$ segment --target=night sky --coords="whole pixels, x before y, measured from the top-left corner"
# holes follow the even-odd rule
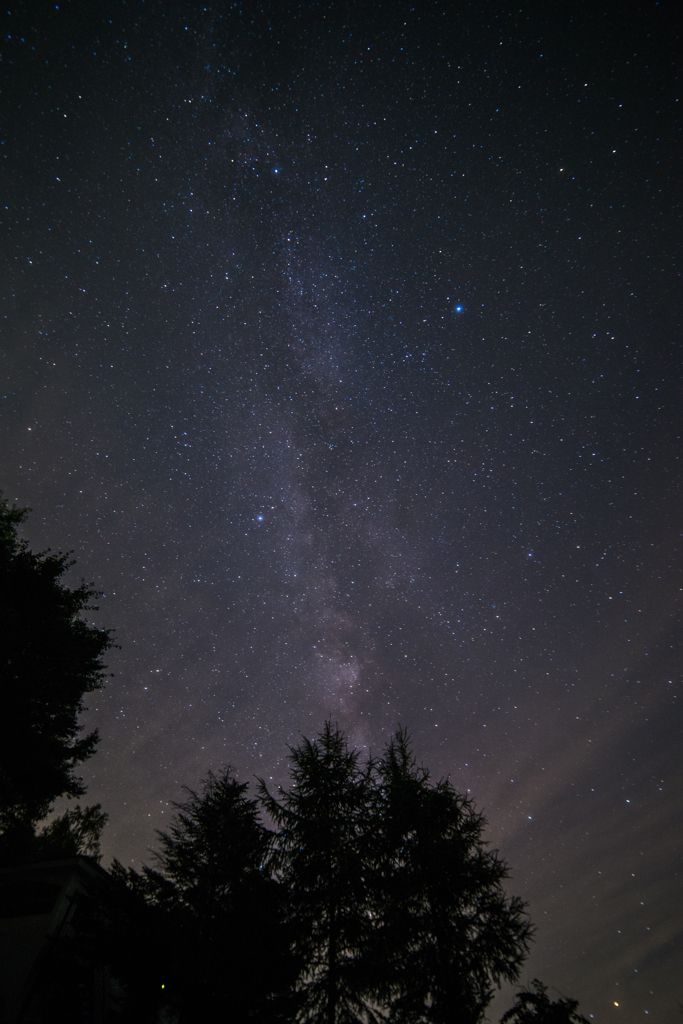
[[[317,733],[330,716],[361,749],[378,753],[399,723],[410,730],[419,760],[472,795],[489,820],[488,836],[512,867],[508,891],[528,899],[538,935],[521,980],[539,977],[600,1022],[670,1021],[683,1000],[681,914],[681,440],[683,406],[677,275],[679,220],[676,67],[681,27],[670,6],[656,3],[279,3],[219,5],[109,0],[102,3],[22,4],[3,16],[1,407],[0,484],[9,500],[34,509],[23,531],[33,548],[74,549],[73,584],[84,577],[103,592],[95,622],[117,630],[107,688],[90,697],[86,725],[101,728],[100,750],[83,770],[89,797],[109,813],[104,856],[140,865],[188,786],[230,761],[241,779],[286,780],[287,745]]]

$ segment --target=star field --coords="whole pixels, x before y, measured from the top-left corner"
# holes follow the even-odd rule
[[[678,241],[676,56],[681,24],[662,4],[616,5],[384,4],[202,5],[110,2],[10,9],[1,45],[6,117],[0,149],[3,248],[0,483],[8,499],[34,509],[24,530],[33,548],[74,549],[75,570],[103,591],[95,621],[117,631],[109,685],[91,699],[86,723],[102,732],[98,754],[83,767],[89,798],[109,812],[105,856],[143,863],[182,790],[229,761],[241,778],[285,779],[287,744],[316,733],[330,715],[359,747],[378,751],[399,723],[409,728],[419,759],[474,797],[489,819],[489,837],[512,867],[509,891],[526,898],[538,934],[521,980],[539,977],[597,1021],[669,1020],[683,998],[680,987],[681,610],[681,364]]]

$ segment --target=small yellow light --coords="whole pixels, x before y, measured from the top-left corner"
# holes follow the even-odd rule
[[[619,1005],[619,1003],[615,1001],[614,1004],[614,1005],[618,1007]]]
[[[161,987],[163,989],[165,988],[165,984],[162,984]]]

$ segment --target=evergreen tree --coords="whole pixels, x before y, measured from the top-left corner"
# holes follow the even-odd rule
[[[280,790],[278,801],[270,794],[262,781],[260,792],[265,808],[280,828],[276,838],[274,864],[278,877],[287,890],[296,953],[304,965],[297,987],[301,999],[297,1020],[334,1024],[353,1024],[381,1019],[373,1007],[372,942],[374,929],[372,902],[373,827],[375,806],[371,763],[361,769],[357,752],[349,750],[344,736],[328,722],[319,738],[312,742],[305,738],[299,747],[290,748],[292,787],[287,791]]]
[[[516,997],[513,1007],[505,1013],[501,1019],[501,1024],[550,1024],[589,1024],[588,1020],[577,1012],[578,1004],[577,1000],[561,997],[558,1001],[551,1002],[547,994],[547,987],[535,978],[532,983],[532,989],[519,992]]]
[[[108,817],[101,809],[101,805],[97,804],[93,806],[82,808],[78,805],[74,808],[70,808],[54,819],[37,833],[35,843],[35,859],[43,861],[52,860],[83,855],[91,857],[99,862],[101,858],[100,845],[100,838]]]
[[[103,653],[112,646],[109,631],[97,629],[82,619],[83,613],[91,609],[96,592],[84,584],[71,590],[60,581],[72,562],[66,554],[32,553],[16,533],[29,510],[11,508],[0,498],[0,620],[3,624],[0,657],[0,856],[5,862],[24,859],[34,854],[34,824],[45,817],[57,796],[81,796],[85,790],[74,769],[93,754],[98,737],[96,730],[81,738],[78,717],[84,706],[83,695],[100,687],[104,679]]]
[[[155,869],[145,866],[140,874],[115,862],[112,873],[130,894],[123,918],[118,912],[116,897],[104,933],[109,937],[109,957],[129,992],[129,1017],[134,1020],[135,1006],[174,1005],[181,1024],[221,1018],[230,1010],[230,1019],[269,1023],[291,1020],[290,990],[296,973],[287,929],[283,921],[282,890],[267,868],[270,834],[260,822],[256,802],[246,798],[247,785],[232,779],[229,769],[218,776],[209,773],[201,795],[190,790],[168,833],[158,832],[161,845]]]
[[[407,733],[399,731],[388,747],[378,766],[382,797],[378,826],[381,870],[377,976],[381,979],[383,1000],[389,1008],[389,1020],[398,1024],[474,1024],[481,1021],[495,988],[503,980],[515,980],[528,948],[531,928],[521,900],[507,897],[501,885],[509,870],[495,852],[488,850],[482,834],[486,823],[467,796],[457,794],[447,779],[431,786],[428,773],[417,766],[409,747]]]

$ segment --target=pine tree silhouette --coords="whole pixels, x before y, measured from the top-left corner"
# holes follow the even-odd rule
[[[480,1021],[497,985],[502,980],[515,980],[525,957],[532,929],[520,899],[506,896],[502,884],[508,875],[507,866],[482,838],[486,822],[468,797],[457,793],[446,779],[431,785],[428,772],[416,765],[405,730],[398,730],[377,767],[382,796],[378,830],[382,851],[380,929],[382,940],[378,970],[384,977],[383,997],[389,1008],[389,1020],[398,1024],[475,1024]]]
[[[279,827],[275,842],[275,869],[287,891],[297,953],[305,966],[297,982],[301,1000],[298,1020],[323,1022],[327,1024],[352,1024],[380,1020],[372,1005],[373,983],[368,971],[374,927],[372,914],[371,867],[374,856],[373,840],[374,802],[371,765],[360,766],[357,752],[349,750],[344,735],[328,721],[317,741],[304,740],[299,747],[290,748],[292,787],[275,798],[261,781],[260,795],[265,807]]]

